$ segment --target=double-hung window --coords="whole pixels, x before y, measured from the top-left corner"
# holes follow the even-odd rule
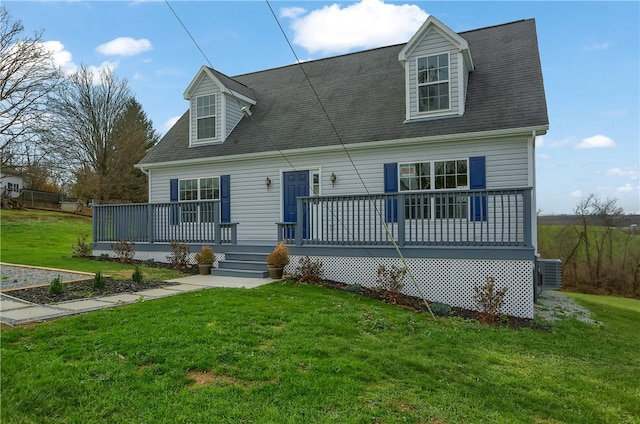
[[[435,55],[417,58],[417,79],[418,101],[418,113],[446,110],[450,109],[450,76],[449,53]]]
[[[464,195],[458,195],[454,193],[440,193],[444,190],[468,189],[469,174],[468,159],[460,160],[434,161],[399,164],[399,171],[400,191],[407,192],[405,203],[405,218],[410,219],[430,219],[434,217],[438,219],[451,219],[455,218],[464,219],[468,218],[468,197]]]
[[[185,179],[179,180],[179,201],[184,202],[188,201],[209,200],[220,200],[220,182],[219,177],[203,178]],[[181,209],[182,222],[213,222],[213,212],[214,204],[206,204],[202,205],[194,204],[184,204]]]
[[[216,137],[216,94],[211,95],[201,96],[196,98],[196,102],[197,134],[196,139],[199,140],[211,139]]]

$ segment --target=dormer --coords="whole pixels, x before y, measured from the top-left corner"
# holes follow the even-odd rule
[[[210,67],[202,66],[184,93],[184,98],[190,102],[189,147],[204,145],[223,143],[244,115],[250,116],[250,107],[256,104],[254,91]]]
[[[400,52],[398,57],[405,70],[406,121],[413,121],[445,117],[460,116],[464,115],[468,76],[474,69],[468,42],[433,16],[429,16],[420,28],[407,43]]]

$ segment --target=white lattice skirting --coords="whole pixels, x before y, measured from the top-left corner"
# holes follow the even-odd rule
[[[494,277],[497,289],[508,286],[502,312],[516,317],[533,318],[534,293],[533,284],[534,262],[525,260],[449,259],[406,259],[407,263],[415,277],[419,290],[409,278],[405,278],[403,293],[412,296],[420,296],[420,291],[431,301],[437,301],[461,308],[477,310],[478,306],[473,298],[475,288],[485,284],[487,277]],[[323,264],[323,278],[349,284],[358,284],[368,287],[376,286],[377,270],[380,265],[403,267],[401,261],[396,258],[345,257],[311,256],[312,261],[320,260]],[[284,271],[294,273],[300,256],[292,256],[289,264]]]

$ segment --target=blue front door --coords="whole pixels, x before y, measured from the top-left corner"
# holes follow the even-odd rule
[[[297,197],[309,195],[309,171],[292,171],[283,173],[283,222],[297,222]],[[306,209],[303,209],[303,238],[307,238],[307,224]],[[293,233],[285,235],[289,238],[293,238],[296,236]]]

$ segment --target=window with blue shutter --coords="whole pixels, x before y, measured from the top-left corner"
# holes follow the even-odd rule
[[[384,165],[384,193],[398,193],[398,163],[388,163]],[[385,217],[385,221],[389,223],[393,223],[398,221],[398,204],[397,199],[388,199],[386,203]]]
[[[469,157],[469,165],[470,177],[469,186],[470,190],[482,190],[486,189],[486,164],[485,157]],[[470,196],[470,221],[487,221],[487,196]]]
[[[221,223],[231,223],[230,206],[230,175],[221,175],[220,178],[220,197]]]
[[[170,202],[178,202],[178,179],[170,179]],[[180,219],[179,214],[179,205],[172,205],[170,209],[170,221],[171,225],[175,225],[179,224]]]

